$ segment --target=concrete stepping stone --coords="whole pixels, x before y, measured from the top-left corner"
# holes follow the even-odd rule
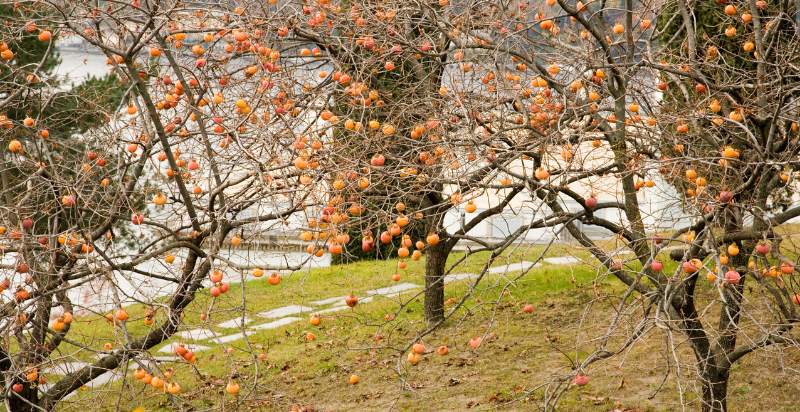
[[[151,369],[159,367],[159,364],[178,362],[184,359],[175,355],[168,355],[166,356],[149,356],[145,357],[143,356],[136,359],[133,359],[128,370],[129,374],[141,365],[145,365]]]
[[[368,303],[374,300],[374,294],[373,296],[361,297],[359,297],[358,302],[359,305]],[[343,306],[348,307],[344,301],[344,298],[342,301],[342,305],[334,305],[337,306]]]
[[[121,375],[113,371],[109,371],[100,375],[96,378],[88,383],[87,386],[92,387],[99,386],[121,379]]]
[[[199,340],[204,340],[212,338],[217,335],[211,330],[202,328],[196,329],[188,330],[176,333],[175,335],[180,337],[184,339],[196,341]]]
[[[224,322],[222,322],[217,325],[218,327],[227,329],[234,328],[239,328],[243,325],[245,325],[253,321],[250,317],[244,317],[244,321],[240,316],[239,318],[235,318]]]
[[[123,377],[121,375],[116,373],[113,371],[108,371],[98,376],[94,379],[88,382],[85,386],[91,388],[95,388],[121,379]],[[40,393],[46,393],[48,389],[52,387],[56,383],[46,383],[46,384],[38,386]],[[68,399],[74,396],[79,391],[74,391],[63,398]]]
[[[391,286],[367,291],[366,293],[369,295],[375,295],[388,296],[397,295],[403,292],[408,290],[420,288],[421,286],[411,283],[401,283]]]
[[[346,296],[343,296],[339,298],[336,298],[336,303],[331,306],[336,307],[348,307],[345,300]],[[363,297],[359,296],[358,299],[358,304],[366,303],[370,302],[374,299],[374,295],[372,296]]]
[[[158,350],[163,353],[174,353],[176,348],[182,343],[176,342],[172,342]],[[198,352],[207,350],[211,349],[210,347],[196,344],[183,344],[187,349],[194,352]]]
[[[50,367],[44,368],[43,372],[47,374],[64,375],[75,372],[90,364],[85,362],[79,361],[75,361],[73,362],[65,362],[56,364]]]
[[[317,306],[325,306],[339,302],[343,302],[346,297],[347,296],[341,296],[339,297],[335,297],[319,300],[308,302],[311,304]]]
[[[246,336],[252,335],[256,331],[246,331],[245,333],[241,332],[230,335],[217,337],[211,339],[209,340],[218,344],[222,344],[240,340]]]
[[[285,317],[271,322],[255,325],[250,327],[250,329],[257,330],[266,330],[273,329],[293,323],[301,320],[301,318],[295,317]]]
[[[341,306],[336,306],[318,311],[314,312],[317,314],[322,314],[329,313],[338,312],[349,309],[350,308],[346,305],[339,305]]]
[[[291,305],[282,307],[259,313],[258,316],[265,318],[280,318],[291,315],[308,312],[312,312],[314,308],[298,305]]]
[[[474,279],[478,277],[478,275],[473,273],[459,273],[457,274],[452,274],[445,276],[444,281],[445,285],[446,284],[457,281]]]
[[[523,262],[514,263],[507,265],[493,267],[488,270],[489,273],[495,273],[495,274],[521,271],[525,271],[535,266],[533,262],[525,261],[521,261]]]
[[[542,259],[544,262],[556,265],[564,265],[575,264],[580,262],[580,260],[574,257],[568,256],[563,256],[561,257],[551,257]]]

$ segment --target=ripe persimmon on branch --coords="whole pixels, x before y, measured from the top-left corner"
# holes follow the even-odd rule
[[[445,311],[445,278],[466,260],[447,260],[456,247],[466,248],[468,256],[488,256],[476,282],[515,244],[549,233],[567,233],[626,288],[620,307],[593,354],[570,361],[569,372],[555,380],[547,406],[555,404],[573,377],[585,385],[590,364],[623,352],[658,324],[667,335],[687,338],[696,359],[675,361],[696,371],[702,409],[725,410],[731,366],[749,353],[767,346],[792,346],[800,292],[793,276],[796,255],[775,228],[800,215],[793,176],[798,150],[797,6],[788,3],[648,1],[601,2],[449,1],[236,1],[221,5],[141,0],[101,5],[80,0],[71,2],[17,2],[1,10],[12,18],[0,37],[0,124],[6,149],[1,172],[5,251],[17,257],[7,287],[15,288],[14,300],[4,303],[5,334],[17,343],[3,348],[7,403],[12,410],[50,409],[69,394],[105,372],[134,363],[153,380],[148,350],[170,338],[182,324],[184,312],[210,276],[212,297],[229,289],[223,268],[263,274],[264,265],[230,259],[224,248],[269,229],[287,233],[283,224],[300,215],[309,259],[328,252],[346,261],[360,254],[398,258],[397,281],[409,260],[425,259],[424,336],[460,312],[461,303]],[[94,363],[47,384],[37,374],[67,344],[87,350],[91,344],[68,337],[75,310],[69,291],[97,278],[112,282],[110,325],[123,337]],[[106,55],[112,76],[64,91],[53,74],[55,40],[60,36],[80,39]],[[127,329],[126,293],[116,275],[162,281],[166,302],[148,296],[147,332],[135,335]],[[627,261],[592,233],[613,234],[633,257]],[[631,332],[619,325],[640,305],[644,315]],[[679,263],[674,273],[665,273],[665,248]],[[145,270],[142,264],[163,258],[163,271]],[[173,395],[181,387],[158,380]],[[180,355],[190,363],[195,357],[181,346]],[[610,336],[624,331],[622,344]]]

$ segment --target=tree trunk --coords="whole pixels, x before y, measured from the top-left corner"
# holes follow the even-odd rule
[[[727,411],[727,392],[729,373],[727,370],[721,371],[718,370],[704,374],[703,379],[703,401],[702,410],[705,412],[723,412]]]
[[[427,252],[425,278],[425,287],[424,312],[425,318],[429,325],[434,325],[440,322],[444,319],[444,275],[447,257],[449,253],[444,241],[434,246],[428,248]]]

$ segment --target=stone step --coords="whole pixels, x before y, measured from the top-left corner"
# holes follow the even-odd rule
[[[318,311],[314,312],[317,314],[321,314],[338,312],[350,309],[349,306],[345,305],[339,305],[341,306],[336,306]]]
[[[241,332],[230,335],[211,338],[209,341],[219,344],[223,344],[228,343],[235,341],[240,340],[246,336],[252,335],[257,332],[251,330],[249,331]]]
[[[84,367],[89,366],[89,363],[84,362],[80,361],[75,361],[71,362],[64,362],[55,364],[52,366],[43,369],[43,373],[49,374],[62,375],[66,375],[70,373],[76,372]]]
[[[528,261],[524,261],[501,266],[491,267],[487,272],[497,274],[504,273],[524,271],[528,270],[533,267],[537,266],[539,265]]]
[[[334,297],[308,302],[311,304],[317,306],[324,306],[333,304],[339,302],[343,302],[346,297],[347,296],[340,296],[338,297]]]
[[[456,274],[452,274],[445,276],[444,281],[445,284],[458,281],[475,279],[479,276],[478,275],[473,273],[460,273]]]
[[[193,352],[199,352],[211,349],[210,347],[196,344],[183,344],[187,349]],[[176,342],[172,342],[158,350],[163,353],[174,353],[176,348],[182,343]]]
[[[397,295],[401,293],[409,290],[421,288],[421,286],[416,284],[410,283],[400,283],[392,286],[377,289],[366,291],[367,295],[375,295],[388,296]]]
[[[202,328],[187,330],[176,333],[175,335],[187,340],[193,340],[193,341],[210,339],[218,335],[211,330]]]
[[[580,260],[574,257],[568,256],[563,256],[559,257],[554,257],[544,258],[543,261],[550,264],[559,265],[564,265],[575,264],[580,262]]]
[[[295,317],[285,317],[280,319],[267,323],[250,326],[250,329],[255,330],[265,330],[274,329],[280,327],[302,320],[301,318]]]
[[[246,325],[254,320],[246,316],[245,315],[244,320],[240,317],[232,319],[222,322],[217,325],[218,327],[227,329],[234,328],[239,328],[243,325]]]
[[[312,312],[314,309],[310,307],[299,305],[289,305],[256,314],[260,317],[269,319],[272,318],[280,318],[291,315],[295,315],[295,314]]]

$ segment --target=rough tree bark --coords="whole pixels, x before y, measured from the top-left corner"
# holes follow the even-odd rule
[[[436,325],[444,320],[444,276],[447,258],[449,253],[449,247],[445,242],[441,242],[435,246],[428,248],[427,252],[425,276],[425,288],[424,311],[425,318],[429,325]]]
[[[723,290],[725,301],[721,311],[718,328],[720,334],[715,345],[709,345],[710,341],[705,341],[706,348],[698,354],[698,370],[700,370],[703,401],[702,408],[703,412],[727,412],[727,392],[730,375],[730,363],[727,358],[735,349],[741,310],[742,298],[746,276],[742,276],[738,284]],[[753,250],[752,242],[737,242],[741,252],[736,256],[731,257],[731,266],[741,273],[748,274],[747,264]],[[694,306],[694,302],[692,298],[690,302],[694,315],[697,316]],[[687,334],[691,337],[693,331],[689,330]],[[688,295],[693,297],[693,292]]]
[[[705,412],[723,412],[727,411],[727,391],[729,375],[729,368],[722,368],[712,367],[707,370],[703,377],[703,403],[702,410]]]

